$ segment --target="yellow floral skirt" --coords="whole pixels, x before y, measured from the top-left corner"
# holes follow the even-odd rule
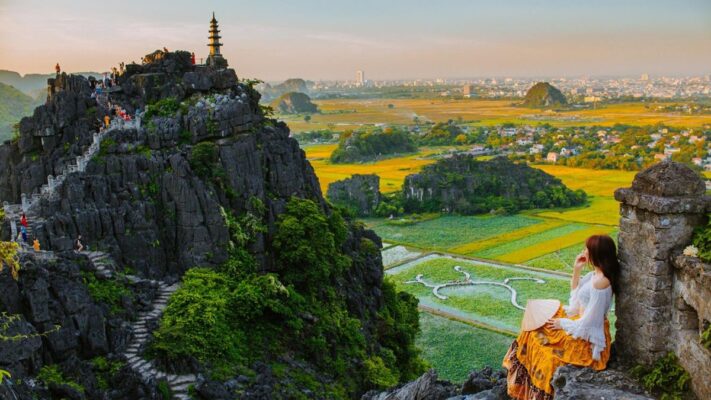
[[[605,318],[604,326],[606,341],[606,346],[598,361],[592,359],[592,345],[586,340],[574,338],[561,329],[550,329],[545,326],[533,331],[522,331],[510,347],[503,361],[503,365],[508,371],[507,384],[509,397],[520,400],[553,400],[552,377],[557,368],[566,364],[587,367],[597,370],[605,369],[610,355],[610,347],[611,339],[609,331],[609,321]],[[553,318],[566,318],[565,312],[561,306]]]

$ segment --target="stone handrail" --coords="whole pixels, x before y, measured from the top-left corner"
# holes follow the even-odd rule
[[[37,209],[42,199],[49,200],[54,199],[58,192],[58,190],[64,182],[69,174],[80,172],[84,172],[89,162],[100,150],[102,142],[110,132],[117,130],[124,129],[140,128],[141,119],[140,115],[133,120],[128,122],[118,118],[114,118],[107,129],[94,133],[92,142],[85,152],[75,158],[74,162],[65,166],[59,175],[55,176],[51,175],[47,175],[47,183],[44,184],[32,194],[21,193],[21,204],[10,204],[6,202],[2,205],[5,213],[5,218],[10,220],[11,224],[11,237],[13,241],[18,235],[16,223],[21,213],[29,214]]]

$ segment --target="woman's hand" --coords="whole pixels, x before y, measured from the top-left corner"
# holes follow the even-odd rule
[[[582,270],[588,262],[589,258],[588,259],[587,249],[584,250],[584,251],[579,254],[576,258],[574,266],[574,270],[577,272],[581,272]]]
[[[545,326],[550,329],[557,330],[557,329],[561,329],[560,319],[558,318],[552,318],[547,321]]]

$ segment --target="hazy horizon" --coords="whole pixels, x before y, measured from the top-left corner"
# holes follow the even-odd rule
[[[357,69],[365,70],[366,79],[381,80],[428,79],[525,78],[634,77],[646,72],[651,76],[702,76],[711,73],[711,2],[698,0],[673,1],[600,1],[592,4],[555,0],[532,3],[519,0],[502,2],[453,0],[441,5],[420,1],[394,0],[385,4],[370,0],[357,2],[314,0],[297,4],[277,0],[238,4],[212,1],[197,3],[185,0],[152,2],[128,0],[116,5],[100,6],[87,0],[55,1],[50,8],[38,0],[0,0],[0,68],[25,74],[51,72],[56,61],[67,71],[105,71],[121,62],[140,62],[141,56],[163,47],[195,51],[197,58],[206,57],[208,22],[214,9],[222,31],[223,53],[239,76],[275,81],[296,77],[312,80],[352,80]]]

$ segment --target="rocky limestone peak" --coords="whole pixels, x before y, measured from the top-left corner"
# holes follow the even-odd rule
[[[698,174],[685,164],[669,161],[665,161],[656,164],[651,167],[640,172],[636,175],[632,185],[632,189],[640,193],[666,197],[689,196],[696,196],[705,194],[705,185],[702,178]]]

